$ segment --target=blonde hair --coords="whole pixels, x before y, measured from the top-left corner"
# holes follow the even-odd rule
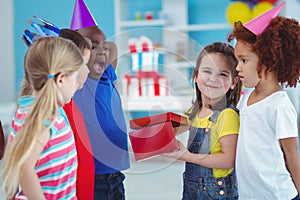
[[[64,28],[66,29],[61,29],[60,32],[59,37],[67,39],[71,41],[80,49],[82,54],[83,54],[84,50],[86,49],[91,50],[92,48],[92,44],[91,40],[87,38],[82,36],[79,32],[70,29]],[[28,76],[25,71],[25,75],[23,80],[19,97],[27,95],[31,95],[32,91],[32,89],[29,83]]]
[[[57,37],[43,37],[36,40],[30,47],[25,55],[24,66],[26,75],[31,89],[39,93],[28,114],[22,128],[16,136],[11,144],[5,152],[2,172],[4,188],[8,197],[12,197],[17,190],[21,173],[21,168],[25,161],[29,158],[34,146],[38,142],[40,134],[44,129],[43,125],[46,120],[54,119],[58,112],[58,107],[64,104],[63,96],[59,91],[55,82],[56,75],[63,73],[68,76],[79,70],[79,69],[83,64],[83,59],[80,51],[76,45],[65,39]],[[54,78],[48,78],[48,74],[53,74]]]
[[[24,78],[22,84],[21,90],[19,96],[19,97],[27,95],[31,95],[32,93],[32,89],[29,83],[28,76],[26,72],[25,73]]]

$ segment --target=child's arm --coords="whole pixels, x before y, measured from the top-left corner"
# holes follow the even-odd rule
[[[199,165],[210,168],[227,169],[229,169],[233,167],[235,162],[235,158],[237,141],[238,135],[236,134],[233,134],[222,137],[220,140],[222,151],[221,153],[213,154],[195,154],[188,151],[180,141],[178,141],[179,147],[177,151],[169,153],[161,154],[164,156],[173,158],[181,160]]]
[[[117,63],[117,55],[118,57],[117,47],[115,43],[110,41],[107,42],[109,50],[109,54],[108,63],[112,65],[114,69],[116,69]]]
[[[298,138],[294,137],[292,138],[280,139],[280,142],[284,155],[287,168],[289,171],[292,177],[292,179],[298,192],[298,195],[300,195],[300,159],[298,153]]]
[[[185,125],[181,125],[183,126],[173,127],[173,129],[175,136],[177,136],[183,133],[188,131],[190,127],[191,126]]]
[[[22,170],[20,176],[20,184],[25,195],[28,199],[33,200],[40,200],[45,199],[38,177],[34,169],[34,168],[39,157],[45,145],[49,139],[50,134],[50,130],[45,130],[40,136],[39,140],[35,145],[30,155],[30,156],[25,162],[22,167]]]

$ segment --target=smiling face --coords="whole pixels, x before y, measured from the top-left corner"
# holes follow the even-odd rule
[[[85,37],[89,38],[92,42],[92,48],[90,58],[88,64],[87,64],[90,71],[89,76],[91,78],[96,80],[100,79],[106,68],[108,63],[109,53],[108,45],[107,45],[106,41],[106,37],[105,35],[98,27],[94,26],[95,27],[90,27],[78,30],[79,33]]]
[[[202,58],[198,71],[196,79],[197,86],[201,93],[202,99],[205,104],[213,104],[219,102],[226,94],[229,89],[233,89],[235,86],[235,81],[233,79],[232,71],[232,67],[229,67],[223,54],[217,53],[209,53]]]
[[[252,51],[250,46],[243,42],[239,40],[238,39],[235,48],[235,55],[238,61],[238,64],[236,68],[237,71],[241,81],[242,81],[244,86],[248,88],[256,87],[259,84],[260,80],[259,75],[258,77],[257,67],[259,60],[258,56]]]

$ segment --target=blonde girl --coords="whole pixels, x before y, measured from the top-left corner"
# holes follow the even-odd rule
[[[12,119],[12,129],[4,158],[2,173],[3,179],[3,186],[8,198],[22,199],[26,198],[31,199],[76,199],[76,184],[77,156],[73,134],[62,108],[64,104],[69,102],[78,86],[77,81],[79,70],[83,65],[83,59],[80,51],[73,43],[62,38],[43,37],[36,40],[29,48],[25,56],[24,65],[26,75],[29,84],[32,90],[31,96],[23,96],[18,99],[18,107]],[[18,191],[16,195],[14,191]]]

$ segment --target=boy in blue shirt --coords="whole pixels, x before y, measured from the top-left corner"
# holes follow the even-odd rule
[[[90,59],[88,65],[90,71],[89,76],[82,89],[75,94],[74,99],[83,114],[89,136],[92,146],[95,164],[95,183],[94,198],[103,200],[108,199],[125,199],[125,195],[123,182],[125,177],[121,171],[130,168],[129,160],[127,134],[126,124],[122,107],[120,96],[113,83],[117,78],[115,71],[115,66],[109,64],[110,52],[116,54],[116,46],[112,42],[107,42],[104,33],[96,26],[78,29],[78,32],[92,41],[92,49]]]
[[[92,48],[89,62],[87,64],[90,71],[89,75],[82,89],[77,92],[73,98],[83,115],[92,147],[95,165],[94,199],[109,200],[117,199],[120,200],[125,199],[124,181],[125,177],[121,171],[130,168],[128,149],[127,129],[120,96],[113,83],[117,78],[115,71],[117,58],[117,49],[114,43],[106,41],[106,37],[103,31],[98,28],[97,24],[91,15],[83,0],[76,0],[76,2],[71,25],[71,29],[76,30],[82,35],[92,41]]]

